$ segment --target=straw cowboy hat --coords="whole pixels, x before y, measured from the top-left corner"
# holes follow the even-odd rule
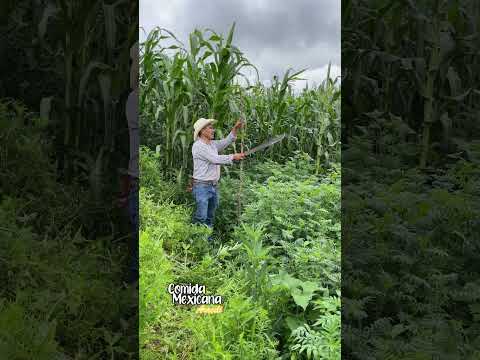
[[[198,137],[199,132],[205,127],[210,124],[212,124],[216,122],[216,120],[212,119],[199,118],[194,124],[194,136],[193,134],[194,141],[196,141]]]

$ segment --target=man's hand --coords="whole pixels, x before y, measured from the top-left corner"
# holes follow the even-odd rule
[[[234,154],[233,155],[233,160],[239,161],[240,160],[244,159],[246,155],[244,154],[246,153],[236,153]]]
[[[239,119],[236,123],[232,129],[233,134],[236,136],[237,130],[243,127],[244,125],[244,124],[243,120]]]
[[[239,119],[234,126],[234,128],[238,130],[239,129],[243,127],[244,125],[244,121],[241,119]]]
[[[191,193],[193,189],[193,179],[191,176],[187,185],[186,191]]]

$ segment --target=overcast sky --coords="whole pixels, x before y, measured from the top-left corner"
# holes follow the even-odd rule
[[[170,30],[187,46],[188,34],[196,28],[209,28],[226,35],[232,23],[237,23],[233,42],[259,70],[261,80],[266,83],[276,74],[281,77],[290,66],[297,70],[309,68],[302,76],[311,83],[319,83],[325,78],[329,60],[332,64],[332,76],[339,76],[341,66],[340,57],[340,0],[298,0],[294,1],[278,0],[174,0],[170,1],[150,0],[140,0],[140,25],[147,32],[157,26]],[[305,81],[295,84],[296,88],[304,87]],[[140,30],[140,41],[145,40],[145,34]]]

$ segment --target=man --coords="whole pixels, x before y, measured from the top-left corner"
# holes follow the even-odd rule
[[[132,238],[130,244],[130,256],[128,282],[133,284],[138,280],[139,274],[138,248],[139,204],[139,137],[138,108],[138,97],[139,53],[138,55],[139,47],[137,41],[130,50],[131,67],[130,70],[130,86],[132,90],[128,97],[125,108],[129,131],[130,153],[128,172],[123,179],[122,188],[123,186],[120,202],[120,206],[128,206],[128,211],[130,219]]]
[[[201,118],[194,123],[194,143],[192,147],[193,163],[193,183],[192,192],[196,202],[196,210],[194,215],[193,222],[208,225],[211,229],[213,226],[214,218],[219,199],[217,186],[220,178],[220,165],[231,165],[234,160],[238,161],[245,158],[245,153],[238,153],[227,155],[217,154],[227,147],[236,140],[237,130],[243,126],[243,122],[239,120],[232,129],[228,136],[221,140],[213,140],[215,131],[213,126],[215,120]]]

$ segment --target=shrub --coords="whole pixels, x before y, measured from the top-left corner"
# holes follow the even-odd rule
[[[207,359],[211,360],[218,359],[240,359],[251,360],[274,359],[278,356],[275,347],[275,342],[266,335],[269,329],[270,323],[267,312],[252,301],[239,295],[230,298],[225,308],[225,312],[214,316],[194,316],[188,323],[197,342],[197,346],[194,351],[196,358],[200,360]]]
[[[0,302],[0,324],[8,324],[8,330],[6,326],[0,327],[0,352],[3,358],[15,360],[27,359],[50,360],[61,354],[57,343],[55,340],[56,325],[55,321],[45,320],[41,320],[34,317],[23,307],[17,303],[7,302]]]

